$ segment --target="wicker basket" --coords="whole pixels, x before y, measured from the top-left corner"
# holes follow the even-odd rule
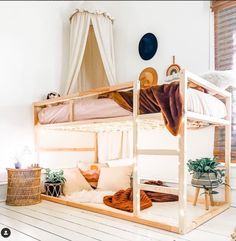
[[[33,168],[31,169],[7,169],[8,175],[8,184],[7,195],[6,204],[9,205],[20,206],[27,205],[31,205],[39,203],[41,201],[40,198],[41,188],[40,184],[41,174],[41,168]]]

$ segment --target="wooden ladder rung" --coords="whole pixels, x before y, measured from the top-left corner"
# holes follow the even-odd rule
[[[178,195],[178,188],[172,187],[159,186],[155,185],[143,184],[141,184],[139,185],[140,189],[147,191],[160,192],[165,193]]]
[[[179,154],[179,150],[173,149],[138,149],[137,152],[138,155],[167,155],[176,156],[174,155],[178,156]]]

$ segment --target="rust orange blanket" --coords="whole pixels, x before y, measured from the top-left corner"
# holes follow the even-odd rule
[[[143,114],[152,113],[156,113],[161,112],[164,119],[165,125],[172,135],[173,134],[174,136],[178,135],[181,122],[182,118],[182,99],[179,92],[179,82],[171,82],[173,83],[155,86],[145,89],[140,89],[140,113]],[[120,106],[132,112],[133,100],[133,94],[131,90],[127,92],[114,92],[110,94],[110,98],[114,99]]]
[[[125,211],[132,212],[133,212],[133,193],[131,188],[129,188],[125,190],[120,190],[113,195],[107,196],[106,195],[103,199],[104,204],[111,207]],[[144,191],[141,191],[140,194],[140,209],[142,210],[152,206],[152,202],[147,196]]]

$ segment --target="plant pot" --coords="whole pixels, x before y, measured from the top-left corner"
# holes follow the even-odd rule
[[[192,186],[202,188],[208,188],[212,189],[213,188],[217,188],[219,185],[220,184],[220,180],[215,173],[204,173],[202,174],[194,173],[192,177],[192,181],[191,182]]]
[[[62,191],[62,184],[60,183],[51,183],[45,182],[45,186],[46,194],[47,195],[55,197],[59,197],[61,195]]]

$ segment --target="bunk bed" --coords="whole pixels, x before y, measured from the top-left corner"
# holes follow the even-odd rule
[[[129,125],[132,129],[133,145],[132,149],[133,167],[133,181],[132,185],[134,194],[133,199],[133,213],[127,213],[112,209],[105,209],[98,206],[80,203],[69,200],[47,196],[42,194],[42,199],[67,205],[123,219],[178,233],[184,234],[188,232],[227,209],[230,205],[230,192],[229,183],[230,179],[231,145],[231,94],[228,92],[219,88],[196,75],[182,69],[178,82],[179,84],[179,91],[182,101],[181,118],[178,135],[176,137],[179,143],[177,149],[139,149],[137,146],[139,126],[152,123],[156,125],[163,125],[164,121],[162,113],[139,114],[140,96],[140,86],[139,81],[130,82],[102,88],[95,89],[68,96],[33,103],[34,124],[35,136],[35,146],[37,152],[43,151],[38,144],[38,132],[41,128],[45,128],[55,130],[67,130],[96,131],[99,127],[109,125],[112,130],[113,125],[117,128],[120,126]],[[200,125],[202,123],[218,126],[225,126],[225,174],[224,201],[218,202],[208,211],[201,212],[199,216],[194,218],[190,221],[186,219],[188,211],[188,202],[193,200],[187,194],[187,141],[188,123],[197,123]],[[115,91],[126,91],[132,90],[133,101],[132,112],[125,112],[116,116],[105,115],[101,118],[95,118],[84,119],[75,118],[75,106],[78,100],[114,92]],[[171,187],[148,185],[141,182],[139,173],[138,156],[141,155],[177,156],[179,158],[178,173],[178,185],[175,187]],[[142,190],[174,194],[179,196],[178,207],[178,222],[174,224],[166,222],[166,223],[152,219],[142,214],[140,210],[140,191]],[[188,110],[188,85],[190,82],[207,90],[209,94],[224,102],[226,112],[226,116],[221,118],[197,113]],[[58,108],[58,104],[67,107],[67,119],[63,118],[64,122],[58,123],[58,121],[43,121],[40,125],[40,114],[47,108]],[[63,149],[63,151],[69,151],[69,149]],[[94,147],[95,153],[98,148]],[[80,114],[76,113],[77,117]],[[79,149],[77,151],[84,151]]]

